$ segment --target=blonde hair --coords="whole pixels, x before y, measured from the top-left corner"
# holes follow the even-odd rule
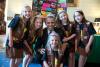
[[[24,13],[25,9],[31,10],[32,12],[32,8],[29,6],[27,5],[23,7],[21,13],[22,17],[23,15],[23,11]]]
[[[36,35],[38,36],[42,36],[43,32],[42,29],[43,31],[43,20],[41,16],[37,15],[36,16],[31,18],[30,28],[31,32],[31,34],[36,32]],[[36,31],[34,30],[36,29],[35,26],[35,22],[37,19],[41,19],[42,21],[42,26]]]
[[[52,39],[55,37],[56,37],[59,43],[57,44],[58,48],[61,44],[60,37],[56,32],[52,31],[50,35],[48,36],[48,40],[46,46],[47,47],[52,48],[50,47]]]

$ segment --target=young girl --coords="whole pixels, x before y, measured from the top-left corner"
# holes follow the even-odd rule
[[[29,43],[28,43],[29,27],[30,27],[30,24],[32,19],[32,10],[30,6],[26,6],[23,8],[23,11],[22,11],[22,17],[24,22],[24,21],[25,27],[24,27],[24,37],[23,38],[24,47],[23,47],[23,50],[25,51],[25,55],[23,59],[23,67],[28,67],[26,66],[28,64],[27,59],[30,56],[30,54],[32,54],[32,50]],[[26,62],[26,63],[25,62]],[[25,64],[24,63],[25,63]],[[25,65],[26,64],[26,65]]]
[[[18,17],[20,16],[15,16],[13,20],[12,18],[12,20],[8,26],[9,28],[9,34],[7,47],[6,52],[7,50],[7,55],[10,59],[10,67],[18,67],[19,64],[21,59],[23,56],[23,48],[25,37],[25,31],[26,33],[25,29],[26,31],[26,26],[28,23],[28,21],[31,16],[31,10],[30,6],[25,6],[23,12],[22,11],[22,16]]]
[[[59,17],[58,18],[59,18],[59,21],[58,21],[60,25],[58,26],[64,30],[64,32],[66,33],[66,37],[63,39],[63,41],[68,43],[68,45],[65,45],[64,49],[65,48],[65,54],[64,55],[65,55],[65,57],[66,57],[66,53],[68,54],[69,53],[69,64],[68,67],[74,67],[75,64],[75,57],[74,57],[74,54],[75,54],[75,42],[74,40],[76,35],[75,33],[75,26],[74,23],[72,23],[69,21],[68,14],[64,10],[61,11],[58,14]],[[68,57],[66,58],[67,61]],[[67,47],[66,49],[65,47]],[[68,50],[68,49],[70,49]],[[69,51],[70,50],[70,51]],[[68,51],[69,51],[69,52]]]
[[[42,43],[42,37],[41,39],[43,32],[43,20],[41,16],[42,15],[39,15],[35,17],[34,20],[35,34],[35,40],[33,44],[33,48],[34,54],[32,55],[34,55],[33,59],[34,63],[42,64],[41,56],[42,58],[42,56],[39,51],[39,47]]]
[[[74,20],[76,24],[76,29],[77,37],[76,42],[78,47],[78,51],[80,55],[79,58],[79,60],[78,67],[84,67],[85,63],[86,63],[87,57],[91,49],[93,42],[94,34],[96,33],[91,22],[86,20],[84,14],[81,10],[76,10],[74,13]]]
[[[46,67],[63,67],[63,66],[60,60],[61,60],[62,55],[61,48],[61,42],[58,34],[54,32],[51,32],[49,36],[48,37],[48,42],[47,42],[45,54],[43,56],[43,66]]]
[[[26,54],[23,61],[23,67],[28,67],[29,64],[32,59],[34,54],[33,55],[33,51],[35,51],[33,47],[34,46],[36,45],[36,43],[35,41],[38,40],[38,36],[39,38],[42,34],[43,21],[41,17],[42,16],[37,16],[33,18],[30,24],[28,37],[27,40],[28,45],[29,43],[29,48],[31,48],[26,50]],[[30,51],[31,49],[31,53]],[[38,42],[39,41],[37,41],[37,42]],[[37,50],[36,49],[36,51],[37,51]],[[39,62],[39,61],[38,60],[38,62]],[[35,44],[34,44],[34,43],[35,43]]]

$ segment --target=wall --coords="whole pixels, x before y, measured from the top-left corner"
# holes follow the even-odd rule
[[[78,6],[76,7],[68,7],[68,11],[69,17],[72,22],[73,18],[73,14],[75,9],[78,8],[82,9],[85,14],[86,18],[91,21],[93,22],[94,20],[94,18],[99,17],[100,17],[100,7],[99,9],[100,5],[100,0],[78,0]],[[6,2],[7,6],[6,4],[7,9],[6,7],[6,13],[5,11],[6,15],[7,16],[14,16],[15,13],[20,13],[23,6],[27,4],[31,6],[32,4],[32,0],[7,0],[7,4]]]
[[[73,14],[75,9],[78,8],[82,9],[86,17],[86,19],[87,19],[93,22],[95,18],[100,17],[100,0],[78,0],[78,7],[68,7],[68,13],[71,20],[73,20]]]
[[[32,0],[6,0],[6,6],[5,17],[6,15],[5,20],[7,20],[7,17],[12,17],[16,14],[20,14],[23,7],[23,6],[27,5],[32,6]]]
[[[78,8],[82,9],[85,14],[86,18],[91,21],[93,22],[95,18],[100,17],[100,0],[78,0],[78,6],[76,7],[68,7],[68,12],[70,20],[73,21],[73,14],[75,9]],[[20,13],[22,8],[24,5],[28,5],[32,6],[32,1],[34,0],[6,0],[6,4],[5,15],[5,19],[8,23],[9,21],[8,22],[7,17],[13,17],[17,12],[19,14]],[[7,32],[8,34],[8,30],[7,28]]]

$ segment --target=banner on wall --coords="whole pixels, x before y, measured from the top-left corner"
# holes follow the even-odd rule
[[[33,11],[37,11],[35,12],[41,13],[42,16],[45,17],[50,13],[52,13],[56,15],[57,11],[62,10],[66,10],[67,12],[67,5],[66,0],[33,0],[33,6],[32,4]]]

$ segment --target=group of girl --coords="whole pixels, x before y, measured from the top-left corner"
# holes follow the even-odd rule
[[[68,16],[68,15],[64,10],[59,12],[58,13],[58,17],[56,18],[55,16],[51,15],[48,16],[44,19],[39,15],[32,17],[32,8],[31,10],[30,6],[25,6],[23,9],[22,14],[19,18],[19,16],[14,17],[8,26],[9,28],[9,35],[8,37],[6,50],[7,56],[8,57],[10,58],[10,67],[18,67],[18,66],[20,63],[22,58],[23,58],[23,62],[22,66],[24,67],[28,67],[32,59],[33,59],[33,62],[41,64],[41,66],[46,67],[63,67],[67,65],[69,67],[75,67],[75,51],[78,51],[80,55],[79,60],[78,67],[84,67],[87,57],[90,51],[92,46],[93,38],[94,34],[96,33],[91,22],[86,20],[84,14],[81,10],[76,10],[74,13],[74,22],[70,22]],[[45,22],[46,26],[47,27],[43,29],[43,22]]]

